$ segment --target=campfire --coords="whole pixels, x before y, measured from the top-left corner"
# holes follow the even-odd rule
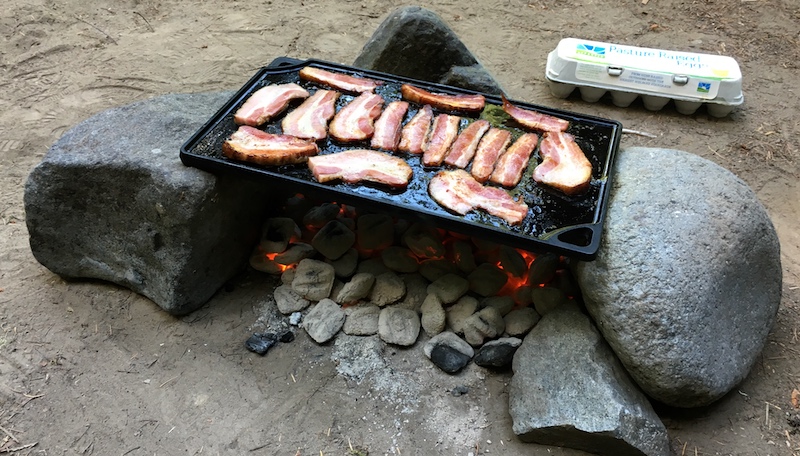
[[[568,259],[552,253],[535,253],[413,221],[381,213],[365,212],[348,205],[328,202],[318,204],[298,193],[287,199],[281,216],[269,218],[264,222],[260,241],[250,257],[250,265],[260,271],[281,277],[284,289],[275,292],[276,301],[303,302],[296,306],[278,306],[286,313],[293,313],[322,300],[331,300],[345,310],[366,306],[385,308],[399,307],[412,310],[421,315],[423,329],[431,337],[444,330],[460,334],[474,348],[503,337],[522,337],[538,320],[540,315],[568,300],[578,298],[579,292],[568,268]],[[437,300],[446,316],[443,325],[426,325],[427,306],[422,304],[429,299]],[[463,314],[463,321],[459,321],[455,314]],[[416,341],[418,332],[411,339],[409,345]]]

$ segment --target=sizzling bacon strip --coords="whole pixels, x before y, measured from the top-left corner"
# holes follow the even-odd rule
[[[502,95],[503,105],[503,110],[512,117],[515,121],[524,126],[535,130],[561,132],[566,131],[569,125],[567,120],[545,114],[535,111],[519,108],[508,101],[504,95]]]
[[[570,195],[580,193],[588,188],[591,180],[592,166],[588,159],[570,134],[557,132],[548,132],[543,137],[540,147],[540,154],[544,160],[534,169],[532,178],[537,182],[550,186]]]
[[[339,179],[347,183],[355,183],[363,181],[368,181],[383,184],[391,187],[402,188],[407,187],[412,175],[412,168],[402,159],[382,152],[364,149],[353,149],[347,151],[324,155],[319,155],[308,159],[308,165],[315,178],[321,183]]]
[[[528,133],[519,137],[501,156],[497,162],[489,181],[508,187],[515,187],[520,181],[538,141],[538,135],[533,133]]]
[[[440,171],[430,180],[428,190],[431,197],[441,205],[457,213],[463,215],[475,209],[481,209],[504,220],[512,225],[521,223],[527,215],[528,207],[523,201],[518,202],[514,200],[508,192],[500,188],[483,185],[477,181],[465,170],[458,169],[447,171]]]
[[[371,142],[371,147],[378,149],[382,149],[392,151],[396,151],[400,141],[400,137],[403,119],[409,107],[408,103],[404,101],[393,101],[387,105],[382,114],[375,123],[375,130]]]
[[[335,105],[336,101],[340,95],[339,92],[326,90],[317,90],[311,97],[307,99],[299,106],[285,116],[282,122],[283,133],[305,139],[321,140],[327,136],[327,123],[335,115]]]
[[[250,96],[234,114],[234,120],[236,124],[243,125],[257,126],[263,124],[282,112],[288,105],[291,100],[297,98],[305,98],[310,95],[305,89],[294,83],[286,83],[288,84],[272,85],[266,86],[252,93]]]
[[[463,168],[467,166],[474,156],[480,141],[483,136],[490,128],[490,124],[487,120],[479,119],[467,126],[457,137],[444,161],[447,165]]]
[[[299,71],[299,75],[301,79],[310,81],[351,93],[373,92],[383,82],[370,79],[346,75],[325,70],[318,68],[307,66]]]
[[[484,136],[479,143],[472,165],[471,170],[472,175],[480,182],[484,182],[488,180],[492,173],[496,162],[500,155],[504,152],[511,140],[511,134],[509,131],[492,127]]]
[[[417,154],[421,154],[425,147],[427,140],[428,134],[433,116],[433,112],[430,105],[424,105],[416,114],[402,129],[399,150],[410,153]]]
[[[445,114],[439,114],[434,120],[427,145],[424,147],[423,162],[424,166],[440,166],[450,147],[458,135],[458,131],[461,119],[462,117]]]
[[[384,101],[380,95],[369,93],[363,93],[342,108],[334,117],[329,126],[329,132],[332,137],[340,141],[348,142],[364,140],[370,138],[374,132],[374,120],[380,115]]]
[[[401,93],[403,98],[409,101],[420,104],[429,104],[436,108],[449,111],[478,112],[482,111],[485,105],[485,96],[477,94],[470,94],[452,95],[433,93],[409,84],[403,84],[401,87]]]
[[[240,126],[238,130],[232,134],[230,138],[223,143],[223,152],[226,157],[235,160],[245,161],[262,165],[277,165],[301,163],[306,161],[309,156],[316,155],[319,150],[316,142],[301,139],[291,136],[270,134],[256,128],[248,126]]]

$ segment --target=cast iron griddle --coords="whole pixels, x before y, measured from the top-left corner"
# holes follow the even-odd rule
[[[428,182],[439,171],[447,167],[424,167],[420,156],[398,152],[398,156],[405,158],[413,170],[412,180],[406,190],[392,190],[379,185],[346,184],[341,182],[321,184],[317,182],[305,164],[268,167],[230,160],[222,155],[222,144],[238,127],[233,120],[233,114],[252,92],[266,85],[296,82],[312,93],[323,86],[298,79],[299,70],[309,65],[347,74],[385,81],[375,92],[383,96],[385,103],[401,99],[400,85],[407,82],[432,92],[452,94],[476,93],[468,90],[315,60],[302,61],[288,58],[279,58],[260,70],[203,126],[181,147],[180,156],[184,164],[213,172],[237,172],[292,191],[337,202],[417,219],[443,228],[534,252],[549,251],[585,260],[594,260],[599,245],[610,185],[610,172],[621,136],[622,126],[619,122],[513,101],[515,105],[553,115],[571,121],[567,132],[573,135],[593,166],[591,187],[586,193],[572,197],[534,182],[531,177],[533,168],[540,162],[538,147],[519,185],[509,192],[516,198],[523,198],[530,208],[527,216],[521,224],[513,226],[501,219],[481,211],[474,211],[462,216],[447,210],[431,199],[427,191]],[[368,142],[343,144],[328,138],[319,142],[321,155],[355,148],[369,148]],[[514,141],[523,132],[513,120],[505,119],[497,126],[510,130]],[[281,116],[260,128],[271,133],[281,133]],[[337,111],[355,96],[342,93],[337,102]],[[503,105],[499,97],[485,94],[487,105]],[[404,124],[421,108],[412,102]],[[455,113],[464,117],[461,127],[479,116]],[[296,100],[284,113],[301,104]]]

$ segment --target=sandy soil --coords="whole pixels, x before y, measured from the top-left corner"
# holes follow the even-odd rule
[[[268,308],[273,281],[255,273],[237,278],[230,291],[222,291],[207,306],[184,318],[169,317],[150,301],[114,285],[92,282],[65,282],[38,264],[30,253],[22,200],[25,178],[57,138],[73,125],[102,110],[166,93],[231,90],[239,87],[260,67],[279,55],[351,63],[381,20],[402,2],[247,0],[220,2],[149,0],[98,1],[8,0],[0,11],[0,89],[0,387],[0,453],[55,455],[145,455],[210,454],[355,455],[580,454],[575,451],[520,443],[513,435],[507,409],[507,375],[489,373],[474,366],[454,377],[441,373],[423,359],[419,348],[385,350],[385,365],[358,379],[344,374],[352,368],[333,346],[318,346],[305,336],[273,350],[264,359],[244,350],[243,343]],[[620,120],[627,127],[657,136],[625,135],[622,146],[665,146],[688,150],[732,170],[755,190],[773,218],[781,240],[784,281],[782,305],[765,349],[746,381],[709,408],[685,411],[661,410],[676,454],[800,455],[800,418],[790,399],[792,390],[800,387],[798,327],[800,323],[800,194],[798,96],[800,8],[793,0],[506,1],[482,2],[421,2],[442,16],[508,92],[511,98]],[[740,62],[744,75],[745,104],[726,119],[680,115],[671,107],[653,114],[638,103],[622,110],[606,102],[587,104],[576,98],[561,101],[550,96],[543,77],[546,54],[567,35],[652,47],[732,55]],[[458,398],[449,391],[461,384],[470,390]]]

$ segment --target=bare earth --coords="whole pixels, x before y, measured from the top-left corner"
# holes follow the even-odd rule
[[[274,57],[316,58],[350,64],[382,19],[402,2],[247,0],[220,2],[135,0],[103,1],[5,0],[0,19],[0,277],[0,453],[43,455],[156,455],[239,454],[270,455],[459,455],[476,454],[575,455],[581,452],[521,443],[513,434],[507,408],[508,374],[494,374],[472,365],[458,376],[445,375],[425,360],[419,347],[386,350],[387,365],[361,379],[346,375],[349,360],[337,359],[334,345],[319,346],[304,335],[261,358],[245,350],[242,342],[255,330],[270,301],[274,280],[255,272],[236,279],[231,291],[221,291],[207,306],[184,318],[171,318],[150,301],[117,286],[94,282],[66,282],[40,265],[30,254],[22,200],[24,180],[52,144],[71,126],[103,110],[166,93],[234,90]],[[779,316],[762,355],[745,381],[717,403],[705,409],[661,412],[677,455],[800,455],[800,419],[791,399],[792,389],[800,389],[800,230],[799,116],[800,6],[793,0],[617,0],[605,2],[495,0],[483,2],[420,2],[443,17],[508,92],[510,98],[619,120],[627,127],[657,136],[625,135],[622,146],[672,147],[693,152],[733,171],[755,190],[771,215],[781,240],[784,287]],[[671,105],[660,112],[647,112],[639,102],[628,108],[552,98],[543,79],[546,56],[562,38],[571,36],[650,47],[731,55],[739,61],[744,75],[745,104],[730,117],[715,120],[702,110],[691,117],[678,114]],[[470,391],[455,397],[449,391],[463,384]],[[681,173],[681,162],[663,172]]]

